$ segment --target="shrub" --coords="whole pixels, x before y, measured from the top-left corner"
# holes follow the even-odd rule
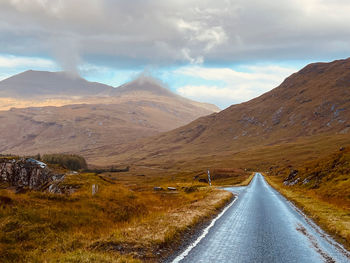
[[[41,158],[43,162],[50,164],[56,164],[60,165],[65,168],[72,170],[86,169],[87,168],[87,164],[85,159],[81,156],[73,154],[44,154]]]

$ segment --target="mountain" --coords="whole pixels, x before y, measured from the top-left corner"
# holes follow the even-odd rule
[[[66,72],[57,72],[37,71],[29,70],[16,75],[15,75],[0,82],[0,97],[23,98],[51,98],[61,96],[96,96],[108,94],[113,90],[113,87],[99,83],[86,81],[86,80],[76,75],[70,74]]]
[[[342,134],[349,137],[350,127],[350,58],[327,63],[317,63],[311,64],[289,77],[278,87],[250,101],[232,106],[218,113],[214,113],[208,116],[202,117],[189,124],[158,136],[137,142],[137,145],[128,145],[115,151],[110,159],[119,162],[127,162],[130,158],[132,162],[172,163],[170,160],[182,160],[187,159],[197,160],[206,156],[214,156],[220,154],[225,154],[229,155],[258,146],[279,144],[285,142],[291,142],[303,137],[310,137],[323,134],[328,135]]]
[[[144,75],[142,75],[135,79],[114,89],[109,95],[113,97],[132,99],[133,95],[137,98],[142,97],[147,97],[151,95],[155,95],[164,97],[171,98],[180,102],[185,103],[189,103],[194,106],[203,108],[211,112],[218,112],[219,108],[215,105],[209,103],[205,103],[193,101],[176,94],[170,91],[169,89],[165,88],[165,84],[158,80],[152,77]]]
[[[177,95],[166,88],[164,83],[150,76],[142,75],[130,82],[115,88],[107,85],[95,82],[90,82],[77,75],[65,72],[53,72],[29,70],[0,81],[0,110],[7,110],[11,108],[18,108],[50,106],[60,106],[85,103],[90,104],[114,104],[129,101],[137,101],[141,99],[151,99],[162,97],[172,98],[174,100],[200,108],[204,108],[207,113],[216,112],[220,109],[213,104],[196,102]]]
[[[143,92],[156,94],[169,97],[176,97],[177,95],[173,93],[169,90],[165,88],[164,89],[164,84],[157,80],[149,76],[141,75],[141,76],[134,80],[118,87],[119,88],[116,88],[112,94],[113,95],[115,96],[128,94],[143,93]]]
[[[135,80],[116,88],[97,83],[89,82],[79,77],[60,72],[47,72],[27,71],[0,82],[1,98],[7,103],[4,107],[11,105],[30,105],[31,107],[12,108],[8,110],[0,111],[0,153],[30,154],[43,153],[67,152],[84,154],[92,160],[97,156],[104,156],[106,150],[112,151],[137,139],[146,137],[176,128],[186,124],[201,116],[207,115],[219,110],[216,106],[192,101],[175,94],[163,86],[161,82],[150,77],[142,76]],[[8,102],[10,98],[4,96],[12,96],[13,102]]]

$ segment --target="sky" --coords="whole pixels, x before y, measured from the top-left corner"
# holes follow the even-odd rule
[[[249,100],[279,85],[286,77],[312,62],[327,61],[350,57],[350,0],[344,0],[149,0],[0,0],[0,80],[29,69],[55,71],[64,70],[78,74],[89,80],[117,86],[133,79],[144,71],[162,80],[173,91],[183,96],[199,101],[213,103],[222,108]]]

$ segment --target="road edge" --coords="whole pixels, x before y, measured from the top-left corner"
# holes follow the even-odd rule
[[[303,216],[310,226],[314,228],[314,230],[320,234],[325,240],[337,248],[339,252],[340,252],[346,257],[350,260],[350,252],[337,236],[323,228],[314,220],[307,215],[307,210],[305,213],[303,208],[298,205],[297,203],[290,199],[277,188],[273,186],[267,178],[266,174],[262,172],[260,172],[263,176],[266,182],[269,186],[280,194],[298,213]]]
[[[237,195],[232,194],[231,197],[222,207],[218,209],[216,213],[206,218],[202,218],[198,223],[191,227],[186,230],[183,234],[183,238],[179,242],[179,244],[175,244],[175,248],[173,249],[172,253],[168,254],[167,257],[163,258],[160,262],[168,263],[173,262],[180,262],[174,260],[185,252],[194,243],[198,244],[200,240],[204,238],[211,227],[215,224],[216,220],[220,218],[227,210],[228,208],[232,206],[237,199]],[[193,249],[191,248],[187,253]]]

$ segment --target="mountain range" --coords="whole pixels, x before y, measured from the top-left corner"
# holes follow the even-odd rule
[[[170,91],[159,81],[149,76],[142,76],[117,88],[98,83],[90,82],[77,76],[61,72],[27,71],[0,82],[0,94],[3,100],[9,103],[2,108],[11,108],[0,112],[0,152],[28,154],[55,152],[66,152],[83,153],[88,150],[94,151],[100,148],[117,147],[122,144],[130,143],[136,139],[153,135],[179,127],[197,118],[219,110],[215,105],[196,102],[182,97]],[[31,107],[21,107],[13,108],[17,105],[31,105]],[[95,155],[100,154],[97,150]]]
[[[342,135],[349,138],[350,128],[350,58],[327,63],[314,63],[309,65],[285,79],[278,87],[250,101],[232,106],[218,113],[214,113],[196,120],[187,125],[151,138],[145,139],[110,152],[112,157],[109,161],[122,162],[145,163],[154,165],[164,163],[166,167],[170,167],[176,159],[179,163],[191,160],[195,162],[205,159],[216,159],[218,155],[226,155],[226,158],[231,158],[237,153],[258,147],[276,145],[295,141],[302,138],[311,138],[322,135]]]
[[[79,87],[67,97],[81,94],[76,100],[69,100],[69,105],[22,108],[18,108],[0,112],[0,133],[4,136],[0,137],[0,152],[7,152],[33,154],[39,152],[73,152],[83,154],[90,163],[98,165],[119,164],[130,164],[160,166],[166,169],[180,163],[215,162],[218,158],[228,160],[239,153],[252,151],[257,148],[284,145],[298,141],[339,136],[343,142],[349,138],[350,124],[350,58],[326,63],[313,63],[288,77],[276,88],[252,100],[232,106],[220,112],[215,106],[191,101],[173,93],[162,86],[159,81],[144,76],[117,88],[87,82],[81,79],[77,82],[69,83],[70,76],[66,76],[61,73],[25,72],[24,75],[43,74],[53,74],[58,78],[64,76],[64,83],[74,89],[79,83],[91,85],[86,93],[79,91],[84,88]],[[19,99],[22,87],[16,77],[0,82],[1,94],[10,94],[7,89],[16,82],[21,88],[16,88],[16,94],[11,94]],[[45,93],[42,87],[37,90],[38,95],[53,98],[63,97],[56,84]],[[48,78],[36,78],[44,81]]]

